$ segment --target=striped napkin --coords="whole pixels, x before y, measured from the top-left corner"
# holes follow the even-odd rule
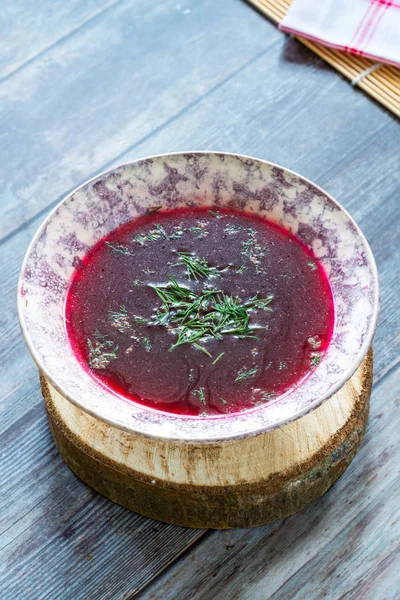
[[[321,44],[359,56],[363,56],[374,61],[388,63],[400,67],[400,0],[393,1],[389,0],[293,0],[288,12],[279,26],[282,31],[301,37],[307,38]]]

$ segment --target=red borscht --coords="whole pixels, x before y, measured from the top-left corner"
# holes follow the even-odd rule
[[[120,227],[95,245],[82,260],[71,281],[66,302],[66,323],[69,339],[81,363],[101,384],[128,399],[154,409],[177,414],[203,417],[240,412],[276,400],[316,367],[328,345],[333,327],[334,313],[332,293],[325,273],[314,256],[296,236],[265,219],[235,210],[194,208],[165,211],[155,208],[146,215]]]

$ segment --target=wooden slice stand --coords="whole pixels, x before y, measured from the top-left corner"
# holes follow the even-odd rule
[[[325,493],[347,467],[357,452],[366,427],[372,381],[372,350],[370,350],[362,365],[340,391],[313,412],[283,427],[261,435],[243,440],[209,444],[188,444],[155,440],[122,431],[102,422],[73,405],[57,392],[45,377],[40,377],[51,430],[58,448],[66,463],[79,478],[105,496],[126,507],[154,519],[190,527],[208,527],[218,529],[254,527],[295,513]]]

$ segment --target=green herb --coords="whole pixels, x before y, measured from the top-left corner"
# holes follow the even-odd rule
[[[188,378],[190,384],[194,384],[195,382],[194,369],[192,368],[190,368]]]
[[[246,256],[255,267],[256,273],[260,273],[263,272],[261,266],[261,260],[265,255],[266,249],[264,248],[258,243],[254,229],[248,227],[247,231],[248,235],[248,240],[242,242],[242,255]]]
[[[221,217],[222,219],[222,215],[217,211],[208,210],[208,214],[209,213],[216,218],[220,219]]]
[[[224,229],[224,232],[230,235],[234,235],[241,231],[241,227],[240,226],[230,225],[226,225]]]
[[[89,350],[89,367],[93,369],[105,369],[110,361],[117,358],[118,345],[114,345],[113,341],[107,339],[106,336],[99,334],[99,332],[95,332],[95,341],[93,342],[87,337],[87,342]]]
[[[109,320],[112,326],[122,333],[125,333],[132,330],[132,327],[127,314],[127,310],[125,306],[121,304],[119,312],[109,311]]]
[[[266,366],[265,371],[266,371],[271,367],[272,363],[272,361]]]
[[[177,239],[181,238],[184,234],[184,230],[185,231],[181,225],[174,227],[173,233],[172,233],[167,237],[170,239]]]
[[[200,345],[195,342],[194,341],[193,346],[200,350],[204,353],[210,357],[212,357],[212,356],[204,347]],[[173,349],[173,347],[169,348],[172,349]]]
[[[133,242],[134,241],[138,243],[143,246],[146,242],[148,240],[147,235],[144,235],[140,234],[134,237],[136,238],[133,238]]]
[[[313,270],[317,270],[318,268],[318,267],[314,261],[310,261],[309,263],[308,261],[308,266]]]
[[[321,361],[322,357],[321,354],[317,353],[313,353],[311,356],[311,367],[314,368],[318,366]]]
[[[221,271],[215,267],[211,267],[204,259],[201,259],[192,254],[188,252],[176,252],[180,258],[180,262],[175,263],[171,266],[179,266],[184,265],[186,268],[186,273],[189,280],[193,277],[197,282],[199,277],[200,278],[219,277],[224,269]]]
[[[279,366],[279,370],[282,370],[287,368],[287,367],[286,363],[285,363],[281,361],[280,360]]]
[[[262,392],[261,396],[261,400],[264,401],[271,399],[275,394],[272,392]]]
[[[247,268],[245,265],[241,265],[236,271],[236,274],[240,274],[244,272]]]
[[[147,323],[147,319],[144,318],[136,315],[133,315],[134,321],[139,324],[143,324]]]
[[[320,348],[320,347],[322,344],[321,340],[320,340],[319,336],[316,336],[308,338],[307,342],[311,345],[314,350]]]
[[[156,206],[154,207],[150,207],[147,212],[148,217],[149,216],[153,215],[159,211],[162,207],[163,206]]]
[[[198,395],[199,399],[201,403],[206,404],[206,400],[203,387],[200,388],[196,390],[192,390],[192,394],[194,395]]]
[[[212,365],[216,364],[225,353],[226,352],[222,352],[212,363]]]
[[[144,285],[144,282],[138,279],[136,279],[135,281],[134,279],[133,285],[137,287],[141,285]]]
[[[257,367],[251,368],[253,369],[248,370],[247,371],[245,367],[242,367],[238,372],[236,377],[235,382],[240,382],[253,378],[256,373],[257,373],[258,369]]]
[[[117,253],[120,253],[126,255],[131,255],[129,248],[121,244],[117,243],[113,243],[106,241],[105,244],[112,250]]]
[[[228,295],[219,290],[206,289],[199,293],[194,292],[188,288],[181,286],[174,278],[168,277],[170,282],[166,287],[152,286],[162,302],[161,306],[148,324],[165,326],[170,331],[177,335],[177,341],[170,347],[170,351],[184,343],[191,343],[210,356],[210,353],[198,344],[210,338],[221,340],[223,335],[230,334],[240,337],[254,337],[254,331],[261,328],[249,324],[251,311],[257,309],[273,311],[269,306],[273,298],[259,298],[255,296],[246,302]]]
[[[161,225],[157,224],[154,229],[144,234],[140,234],[136,236],[133,240],[143,246],[146,242],[151,241],[156,241],[163,237],[169,238],[164,229]]]
[[[152,345],[150,339],[147,337],[143,336],[138,339],[140,345],[143,345],[146,351],[146,352],[150,352],[152,348]]]
[[[209,233],[206,229],[205,231],[204,225],[200,225],[198,226],[193,226],[189,228],[189,232],[190,231],[199,239],[204,239]]]
[[[222,404],[226,405],[228,403],[224,398],[220,397],[220,400]]]

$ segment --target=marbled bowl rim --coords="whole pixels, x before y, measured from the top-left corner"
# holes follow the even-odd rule
[[[339,391],[348,380],[352,377],[363,361],[371,345],[376,329],[380,307],[379,280],[376,262],[370,246],[365,236],[357,223],[350,214],[332,195],[309,179],[293,170],[267,160],[247,155],[217,150],[192,151],[186,150],[150,155],[116,165],[85,181],[61,199],[40,224],[26,251],[19,275],[17,295],[17,305],[20,327],[29,351],[40,372],[48,379],[53,387],[66,399],[85,412],[112,426],[140,436],[171,442],[204,443],[216,443],[224,441],[231,441],[262,434],[283,426],[300,418],[313,411]],[[181,155],[207,155],[228,156],[236,158],[255,161],[283,171],[310,185],[327,198],[348,218],[364,245],[368,264],[373,278],[374,288],[373,309],[368,332],[356,357],[348,369],[328,392],[308,405],[299,409],[290,416],[286,415],[281,419],[262,427],[256,427],[247,431],[225,435],[221,435],[217,438],[211,437],[189,439],[175,436],[167,436],[139,431],[131,424],[123,424],[89,409],[82,403],[70,396],[57,382],[42,363],[36,351],[34,341],[30,338],[22,309],[24,300],[20,292],[24,279],[25,269],[30,255],[42,233],[59,208],[77,192],[99,181],[104,180],[123,169],[148,160],[172,157]],[[227,415],[230,419],[234,419],[236,415]],[[239,417],[245,413],[238,413]]]

